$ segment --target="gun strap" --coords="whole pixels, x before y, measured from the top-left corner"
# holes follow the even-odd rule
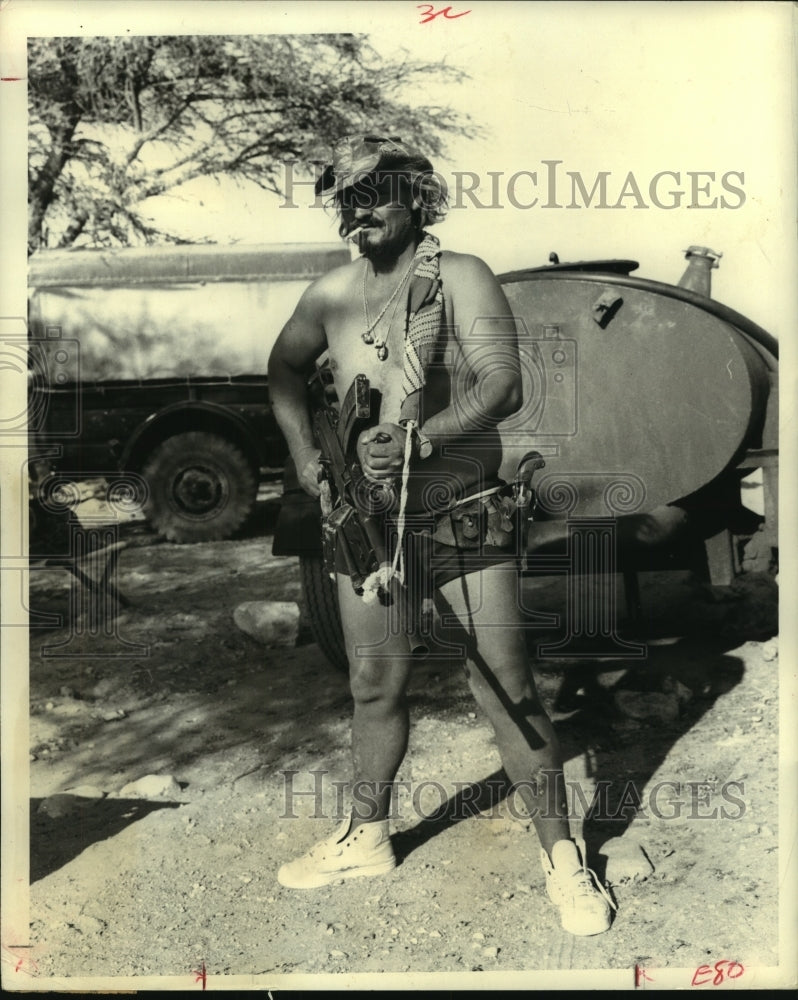
[[[401,484],[399,509],[397,517],[397,540],[392,565],[382,565],[368,577],[363,586],[363,600],[367,603],[374,603],[381,589],[387,589],[392,579],[396,578],[403,586],[405,582],[405,571],[403,545],[405,529],[410,463],[412,452],[412,436],[415,422],[411,420],[405,425],[406,434]]]
[[[414,421],[408,420],[405,429],[406,435],[403,466],[401,480],[399,510],[397,520],[397,542],[393,565],[393,572],[403,584],[405,572],[403,549],[403,543],[405,527],[406,507],[408,496],[408,488],[410,464],[412,449],[412,439],[413,431],[416,425]]]

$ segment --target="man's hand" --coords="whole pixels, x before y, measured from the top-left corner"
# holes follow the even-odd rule
[[[319,460],[321,453],[318,448],[312,446],[304,448],[297,454],[295,464],[299,483],[306,492],[314,497],[320,496],[319,475],[321,471],[321,466]]]
[[[360,434],[357,444],[357,456],[364,474],[370,479],[379,480],[391,477],[401,473],[403,467],[406,436],[405,428],[392,423],[384,423],[368,429]]]

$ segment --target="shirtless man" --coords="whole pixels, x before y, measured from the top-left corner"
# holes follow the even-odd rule
[[[430,570],[436,595],[455,613],[469,637],[465,667],[471,690],[493,726],[506,776],[521,792],[536,828],[549,897],[559,908],[564,929],[586,936],[609,929],[611,904],[570,836],[560,753],[554,729],[539,700],[528,659],[518,598],[517,543],[500,499],[501,444],[496,425],[521,406],[521,379],[515,323],[502,289],[485,263],[473,256],[443,251],[425,228],[445,215],[445,193],[428,160],[399,139],[359,135],[342,138],[316,189],[333,196],[343,236],[355,233],[361,257],[321,277],[307,289],[276,343],[269,361],[269,384],[275,415],[284,433],[303,489],[319,496],[319,457],[308,410],[307,381],[317,358],[328,349],[339,400],[360,372],[382,393],[378,423],[359,434],[356,454],[368,479],[401,481],[408,433],[413,439],[405,497],[407,512],[426,512],[439,523]],[[355,592],[342,565],[337,584],[354,704],[352,739],[354,772],[351,812],[334,835],[279,870],[278,880],[288,888],[314,888],[350,877],[383,874],[395,866],[388,825],[392,784],[407,748],[409,723],[405,693],[412,666],[407,639],[388,628],[388,609],[379,602],[367,603]]]

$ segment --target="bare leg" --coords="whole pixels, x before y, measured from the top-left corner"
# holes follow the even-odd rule
[[[392,783],[407,749],[409,722],[405,693],[411,667],[407,643],[403,636],[390,634],[391,611],[379,605],[367,605],[354,592],[347,576],[338,575],[338,591],[350,670],[350,682],[354,703],[352,730],[353,770],[353,821],[368,822],[386,819],[389,813]]]
[[[445,614],[446,604],[459,620],[458,639],[463,639],[467,649],[466,670],[472,692],[492,723],[505,772],[530,810],[541,845],[548,853],[557,841],[570,838],[561,753],[554,729],[538,697],[528,658],[517,591],[518,575],[513,564],[505,564],[469,574],[441,587],[439,605]]]

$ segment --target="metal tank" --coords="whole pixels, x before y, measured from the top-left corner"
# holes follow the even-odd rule
[[[538,451],[546,464],[535,480],[538,500],[527,559],[529,572],[536,572],[534,554],[560,550],[567,538],[568,522],[606,518],[616,522],[618,569],[633,570],[685,565],[701,570],[712,583],[726,584],[743,569],[772,569],[777,553],[778,346],[775,338],[741,314],[711,299],[711,273],[723,255],[696,245],[686,250],[687,268],[677,287],[632,276],[638,262],[621,260],[560,264],[552,253],[550,265],[501,275],[500,280],[517,319],[524,378],[524,407],[502,426],[506,478],[529,449]],[[741,481],[755,470],[762,469],[763,512],[758,516],[741,502]],[[635,602],[634,581],[629,575],[627,596]]]

